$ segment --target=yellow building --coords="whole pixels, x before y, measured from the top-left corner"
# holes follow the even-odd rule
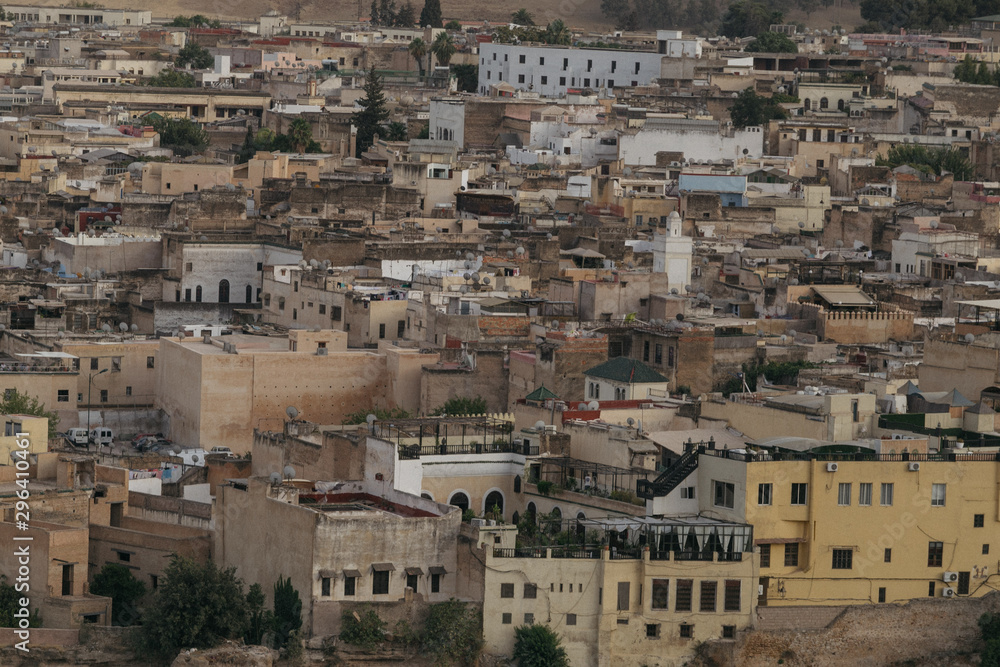
[[[952,597],[981,596],[993,589],[986,584],[991,575],[1000,521],[996,515],[1000,493],[1000,464],[995,453],[895,454],[835,454],[709,450],[694,455],[697,466],[671,489],[651,500],[653,512],[698,511],[701,515],[752,524],[760,558],[760,606],[831,605],[901,602],[920,597]]]
[[[11,465],[15,460],[11,454],[15,451],[25,451],[32,454],[48,452],[48,419],[31,415],[1,415],[0,422],[4,425],[2,434],[0,434],[0,465]],[[27,439],[29,445],[24,448],[19,447],[17,441]],[[19,432],[28,435],[18,437]]]
[[[750,526],[706,519],[674,520],[620,517],[568,523],[568,529],[586,537],[586,544],[535,548],[493,548],[487,550],[483,607],[485,652],[495,655],[512,655],[516,626],[534,623],[548,625],[561,636],[572,666],[581,667],[680,664],[691,657],[697,644],[710,639],[730,639],[753,623],[756,601],[756,559],[752,551],[752,532]]]

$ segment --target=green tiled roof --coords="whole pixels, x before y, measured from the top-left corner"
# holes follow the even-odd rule
[[[617,357],[585,371],[586,376],[601,378],[613,381],[633,384],[638,383],[667,383],[668,379],[644,363],[624,357]]]

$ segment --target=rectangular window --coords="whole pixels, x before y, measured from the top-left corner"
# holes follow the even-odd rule
[[[355,596],[356,586],[356,578],[349,576],[345,576],[344,585],[344,596]]]
[[[329,597],[331,593],[331,577],[323,577],[321,580],[321,596],[325,597]]]
[[[643,342],[643,361],[648,363],[649,359],[650,347],[650,343],[648,340]]]
[[[891,563],[892,552],[891,548],[885,548],[884,551],[884,562],[887,563]]]
[[[928,591],[928,597],[935,597],[936,589],[936,582],[932,581],[929,582]]]
[[[760,544],[760,568],[769,568],[771,564],[771,544]]]
[[[406,323],[405,320],[399,320],[397,323],[397,338],[403,338],[405,334]]]
[[[543,57],[539,57],[539,65],[540,65],[544,66],[545,62],[545,58]]]
[[[69,402],[69,390],[57,390],[57,402]]]
[[[943,542],[937,541],[929,542],[928,551],[928,567],[942,567],[943,561]]]
[[[660,624],[646,624],[646,637],[652,639],[659,638],[660,630]]]
[[[630,603],[630,582],[619,582],[617,592],[617,611],[628,611]]]
[[[692,580],[684,579],[679,579],[677,582],[677,588],[675,600],[675,611],[680,612],[690,612],[692,609],[692,594],[693,584]]]
[[[758,485],[758,505],[763,505],[768,506],[772,504],[772,483],[762,483]]]
[[[103,404],[104,403],[108,402],[108,390],[104,389],[103,389],[101,390],[100,391],[100,400]]]
[[[715,613],[716,609],[716,602],[717,582],[713,581],[700,581],[700,593],[699,612]]]
[[[418,575],[414,574],[407,574],[406,581],[406,586],[411,589],[412,589],[414,593],[418,593]]]
[[[331,306],[331,320],[336,321],[341,321],[342,317],[342,308],[339,306]]]
[[[132,387],[130,386],[126,386],[125,389],[125,395],[127,396],[131,396],[132,394]]]
[[[982,545],[982,554],[987,556],[990,552],[990,546],[988,543]]]
[[[793,483],[791,486],[791,505],[806,505],[807,501],[807,495],[808,483]]]
[[[440,593],[440,584],[441,574],[431,574],[431,593]]]
[[[117,553],[119,562],[130,562],[131,554],[126,552],[118,551]]]
[[[722,628],[722,635],[723,639],[734,639],[736,635],[736,626],[732,625],[723,625]]]
[[[833,549],[832,554],[832,569],[852,569],[853,557],[853,549]]]
[[[547,76],[541,76],[540,79],[541,85],[547,85]]]
[[[514,598],[514,583],[502,583],[500,597],[503,598]]]
[[[714,481],[714,505],[718,507],[730,508],[734,508],[734,484],[724,482]]]
[[[668,609],[669,583],[669,579],[652,579],[652,588],[651,609],[662,610]]]
[[[974,514],[974,527],[979,528],[984,526],[984,514]]]
[[[852,483],[839,483],[838,492],[838,506],[849,506],[851,503],[851,491]]]
[[[970,587],[970,572],[966,571],[964,572],[959,572],[957,591],[957,595],[969,595]]]
[[[725,590],[724,609],[728,612],[739,612],[741,609],[741,580],[725,580]]]
[[[379,325],[379,339],[384,339],[385,337],[386,327],[384,323]]]
[[[153,356],[147,356],[146,362],[147,366],[147,369],[153,369],[155,366],[155,357]]]
[[[502,616],[502,624],[512,624],[512,614],[510,613],[503,613]]]
[[[532,583],[525,583],[523,590],[523,599],[537,599],[537,585]]]
[[[522,85],[525,81],[525,75],[523,74],[519,74],[518,77],[518,83],[522,83]]]
[[[799,543],[790,543],[785,545],[784,552],[784,565],[787,567],[798,567],[799,553]]]
[[[681,624],[679,629],[680,633],[680,637],[688,639],[693,638],[693,625],[689,624]]]
[[[565,623],[568,626],[575,626],[577,623],[577,615],[572,613],[568,613],[570,614],[566,614]]]
[[[587,61],[587,67],[586,71],[588,72],[592,71],[593,62],[590,58]]]
[[[873,487],[872,483],[860,483],[859,487],[858,506],[870,506],[872,503],[872,497]]]
[[[882,483],[881,485],[880,506],[892,506],[893,504],[894,487],[893,483]]]
[[[881,586],[878,590],[878,603],[885,603],[886,599],[886,588]]]
[[[560,77],[559,80],[559,85],[561,86],[565,86],[566,84],[566,77]]]
[[[532,613],[525,613],[524,616],[524,624],[527,625],[532,625],[534,622],[534,614]]]
[[[99,366],[99,359],[97,358],[91,358],[90,362],[90,366],[91,370],[98,370]]]
[[[932,484],[931,505],[941,507],[945,506],[946,496],[946,484]]]
[[[521,64],[525,64],[526,62],[526,56],[525,54],[521,54],[520,56],[519,54],[519,63]]]
[[[694,499],[696,496],[696,487],[692,486],[686,487],[681,487],[681,499]]]
[[[373,572],[373,580],[372,591],[373,595],[387,595],[389,592],[389,581],[390,573],[386,570]]]
[[[655,350],[654,363],[658,364],[662,364],[663,354],[663,348],[662,344],[655,344]]]

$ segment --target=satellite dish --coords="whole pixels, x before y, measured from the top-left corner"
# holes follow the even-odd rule
[[[471,280],[472,276],[473,275],[469,272],[465,272],[463,275],[464,280],[468,281]]]
[[[480,275],[477,273],[479,272],[475,272],[471,274],[471,278],[473,282],[479,282],[480,280]]]
[[[788,329],[788,334],[793,337],[794,337],[797,335],[797,331],[793,329],[789,330]]]
[[[193,463],[197,463],[200,459],[199,455],[195,454],[193,455],[192,456],[192,461]]]
[[[118,326],[120,327],[119,328],[122,332],[126,332],[129,328],[127,324],[123,322],[121,322]]]
[[[475,255],[471,252],[467,252],[466,255],[466,259],[470,261],[472,261],[475,259]]]
[[[702,292],[698,292],[697,299],[700,301],[704,301],[708,300],[708,298],[706,294]]]
[[[288,406],[286,409],[286,414],[288,418],[292,420],[296,419],[299,414],[298,410],[293,406]]]
[[[283,468],[283,472],[285,479],[292,479],[295,475],[296,472],[293,466],[288,465]]]
[[[783,343],[787,342],[788,338],[787,335],[783,335],[780,337],[780,341]]]
[[[503,236],[507,238],[508,238],[512,235],[511,234],[510,230],[505,229],[504,231],[503,229]]]
[[[632,175],[632,169],[629,167],[625,167],[623,170],[623,175],[627,177]]]
[[[589,409],[594,411],[599,410],[600,406],[599,402],[595,400],[591,400],[587,405]]]
[[[138,331],[138,327],[137,324],[132,324],[130,328],[131,332],[134,333]]]
[[[369,413],[366,417],[366,422],[370,425],[374,423],[377,419],[376,415],[372,413]]]
[[[971,333],[967,333],[964,338],[966,343],[970,344],[974,342],[975,338],[974,334]]]
[[[547,240],[551,240],[553,237],[552,233],[550,231],[548,234],[547,232],[546,238]]]
[[[542,420],[538,420],[535,424],[535,429],[538,430],[543,430],[546,425],[544,421]]]
[[[273,485],[277,485],[281,483],[282,479],[281,474],[277,472],[272,472],[270,475],[270,480]]]
[[[489,285],[491,282],[491,280],[489,276],[481,278],[484,285]]]
[[[670,294],[675,295],[676,295],[679,293],[677,288],[671,288],[670,290]]]
[[[633,418],[629,417],[626,421],[626,422],[629,426],[633,426],[635,422],[635,421]]]
[[[798,224],[799,228],[802,229],[805,227],[805,223],[801,221]]]
[[[106,332],[106,333],[110,333],[112,330],[110,324],[106,323],[102,326],[102,330]]]
[[[522,246],[518,246],[515,251],[516,255],[521,255],[525,254],[525,250]]]

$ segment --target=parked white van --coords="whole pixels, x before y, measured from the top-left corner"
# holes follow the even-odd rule
[[[72,428],[67,430],[66,434],[66,438],[72,446],[85,447],[88,445],[89,441],[88,433],[86,428]]]
[[[113,441],[113,434],[112,429],[105,427],[96,427],[90,430],[90,441],[99,446],[104,445],[111,445]]]

